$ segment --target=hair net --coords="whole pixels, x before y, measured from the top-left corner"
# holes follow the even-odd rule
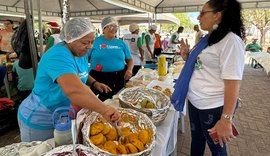
[[[157,26],[155,25],[151,25],[150,27],[149,25],[149,30],[157,30]]]
[[[133,24],[130,24],[129,29],[130,32],[133,32],[139,29],[139,25],[135,23],[131,23]]]
[[[109,17],[104,18],[101,23],[101,25],[102,29],[103,29],[107,26],[111,24],[117,24],[117,22],[114,18],[109,16]]]
[[[90,33],[96,31],[96,29],[92,23],[88,20],[83,18],[74,18],[66,22],[60,34],[60,38],[68,43],[70,43],[76,40],[80,39]]]

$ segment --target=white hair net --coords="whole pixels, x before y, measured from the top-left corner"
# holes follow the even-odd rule
[[[139,29],[139,25],[135,23],[131,23],[133,24],[130,24],[129,29],[130,32],[133,32]]]
[[[149,25],[149,30],[157,30],[157,26],[155,25],[151,25],[150,27]]]
[[[101,23],[101,25],[102,29],[103,29],[107,26],[111,24],[117,24],[117,22],[114,18],[109,16],[109,17],[104,18]]]
[[[96,29],[92,23],[88,20],[83,18],[74,18],[66,22],[62,29],[60,34],[60,38],[68,43],[70,43],[76,40],[80,39],[90,33],[96,31]]]

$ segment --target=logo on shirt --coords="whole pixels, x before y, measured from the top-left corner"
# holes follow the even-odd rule
[[[106,49],[107,47],[107,45],[105,44],[101,44],[100,47],[102,49]]]
[[[100,47],[100,49],[122,49],[118,46],[112,45],[101,44]]]
[[[203,63],[198,55],[197,60],[197,62],[195,64],[195,69],[198,70],[202,69],[202,65]]]

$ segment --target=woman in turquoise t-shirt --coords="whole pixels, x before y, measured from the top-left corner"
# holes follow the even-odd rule
[[[96,94],[99,94],[98,98],[103,101],[110,98],[118,92],[124,87],[125,81],[130,79],[132,75],[133,65],[133,60],[129,48],[124,41],[119,39],[115,38],[117,31],[118,26],[117,25],[117,21],[111,17],[107,17],[102,20],[101,26],[102,25],[103,33],[104,34],[96,38],[92,49],[90,53],[91,63],[90,69],[91,67],[90,75],[97,80],[109,86],[112,90],[112,92],[106,93],[94,90]]]
[[[19,108],[18,115],[18,119],[21,135],[21,141],[43,141],[53,137],[53,127],[52,114],[57,107],[68,106],[72,103],[84,108],[86,108],[99,113],[107,120],[112,122],[119,119],[119,112],[114,108],[108,105],[106,105],[96,97],[87,85],[85,85],[86,82],[90,83],[96,89],[102,92],[110,92],[111,90],[107,85],[97,82],[95,79],[88,75],[88,52],[91,48],[95,37],[95,28],[91,22],[82,18],[74,18],[66,23],[61,33],[62,42],[49,49],[43,56],[40,61],[32,93],[23,101]]]

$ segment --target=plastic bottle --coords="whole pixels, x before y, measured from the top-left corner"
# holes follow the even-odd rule
[[[160,55],[158,59],[158,72],[159,76],[165,76],[167,73],[167,66],[166,57],[164,55]]]
[[[63,145],[67,145],[72,144],[72,139],[71,124],[71,120],[69,112],[71,110],[75,117],[75,112],[73,108],[67,107],[60,107],[55,110],[52,117],[54,122],[54,133],[55,147],[57,147]]]

